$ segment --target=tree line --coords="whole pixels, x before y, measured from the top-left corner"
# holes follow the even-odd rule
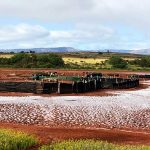
[[[69,64],[65,64],[61,56],[57,54],[52,53],[48,54],[44,54],[26,53],[17,53],[19,54],[15,54],[10,58],[0,58],[0,66],[2,67],[27,68],[60,68],[75,69]],[[130,60],[125,60],[120,56],[111,56],[107,61],[108,64],[112,66],[110,67],[113,69],[128,69],[129,66],[137,66],[143,68],[150,68],[150,56],[146,56],[138,59]],[[82,69],[82,66],[80,66],[79,69]]]
[[[127,69],[129,65],[132,65],[144,68],[149,68],[150,66],[150,56],[145,56],[141,58],[132,60],[124,60],[122,57],[118,56],[113,56],[109,58],[109,64],[113,65],[112,66],[112,68]]]
[[[51,53],[52,54],[42,54],[38,55],[34,54],[20,53],[16,54],[13,57],[9,58],[0,58],[0,65],[3,66],[9,66],[17,68],[59,68],[64,66],[64,62],[61,56]]]

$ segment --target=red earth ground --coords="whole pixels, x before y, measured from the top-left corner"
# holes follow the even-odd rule
[[[150,131],[141,131],[133,130],[130,132],[129,130],[109,129],[91,129],[81,128],[71,129],[57,128],[43,127],[45,126],[24,125],[8,123],[0,123],[0,128],[9,128],[21,131],[27,132],[27,133],[35,135],[39,140],[41,145],[42,144],[47,144],[53,141],[56,141],[70,139],[95,139],[102,140],[118,144],[132,144],[136,145],[137,144],[146,145],[150,145]],[[32,74],[36,72],[43,71],[43,70],[39,70],[21,69],[0,69],[0,81],[9,81],[13,80],[20,81],[27,81]],[[85,74],[82,72],[87,72],[84,70],[79,71],[49,70],[44,70],[44,71],[54,72],[55,71],[61,74],[65,72],[65,75],[81,75]],[[115,72],[117,71],[98,71],[106,74],[111,73],[117,73],[122,75],[120,76],[125,76],[128,74],[134,74],[136,73],[134,72],[121,71]],[[99,91],[98,91],[90,93],[86,93],[85,95],[91,95],[89,96],[95,95],[100,96],[109,95],[107,92],[109,91],[107,90]],[[33,94],[13,93],[0,93],[0,95],[5,96],[20,96],[35,95]],[[139,87],[131,90],[135,90],[148,87],[147,86],[143,84]],[[52,96],[50,95],[44,95],[47,96]],[[137,73],[141,73],[142,72],[136,72]],[[38,148],[33,148],[34,150]],[[144,75],[146,73],[144,72],[143,72]],[[80,95],[82,94],[77,94]]]
[[[39,139],[41,145],[42,144],[47,144],[52,142],[53,141],[58,141],[70,139],[91,139],[107,141],[112,143],[119,144],[124,144],[143,145],[150,145],[150,131],[141,131],[135,130],[131,131],[127,130],[111,129],[103,129],[85,128],[77,128],[69,129],[71,128],[66,129],[62,128],[51,128],[42,126],[28,125],[24,125],[8,123],[0,123],[0,128],[9,128],[19,131],[17,130],[21,131],[34,135]]]
[[[65,140],[72,139],[76,140],[79,139],[91,139],[105,141],[116,144],[121,145],[150,145],[150,131],[140,131],[134,130],[130,131],[128,130],[108,129],[103,129],[105,128],[100,129],[96,129],[76,128],[72,129],[56,128],[52,128],[40,126],[30,125],[29,126],[25,125],[16,124],[8,123],[0,123],[0,128],[6,128],[24,132],[36,136],[39,141],[39,145],[36,146],[29,149],[30,150],[38,150],[39,146],[45,144],[49,144],[52,142]]]
[[[10,81],[12,79],[19,80],[28,79],[29,76],[30,78],[32,74],[38,72],[57,72],[60,76],[60,74],[65,75],[76,76],[81,75],[79,76],[85,75],[86,72],[100,72],[104,74],[121,74],[119,75],[123,76],[121,75],[126,76],[129,74],[145,74],[149,72],[139,72],[127,71],[123,70],[125,71],[113,70],[97,70],[99,71],[93,70],[58,70],[42,69],[0,69],[0,80],[8,80],[8,77]]]

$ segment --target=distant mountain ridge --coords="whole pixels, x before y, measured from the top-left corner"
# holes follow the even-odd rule
[[[138,49],[140,50],[135,50],[131,51],[131,53],[140,54],[146,55],[150,55],[150,49]]]
[[[37,53],[41,53],[45,52],[43,53],[50,52],[69,52],[80,51],[77,49],[75,49],[71,47],[56,47],[54,48],[33,48],[19,49],[0,49],[0,52],[19,52],[23,51],[26,52],[35,51]]]
[[[150,49],[144,49],[136,50],[132,50],[116,49],[104,49],[90,50],[86,50],[76,49],[72,47],[56,47],[52,48],[36,48],[20,49],[0,49],[0,52],[13,52],[17,53],[22,51],[26,52],[35,51],[37,53],[43,53],[54,52],[58,53],[56,52],[64,52],[62,53],[67,52],[108,52],[106,51],[117,53],[128,53],[139,54],[143,54],[147,55],[150,54]]]

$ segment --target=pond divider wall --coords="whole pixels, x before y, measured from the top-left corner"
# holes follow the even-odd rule
[[[0,92],[17,92],[32,93],[36,93],[36,85],[38,85],[34,82],[0,82]]]
[[[58,83],[56,82],[51,82],[53,83],[49,82],[45,82],[41,83],[42,85],[43,90],[43,94],[57,93],[58,89]]]
[[[139,79],[132,79],[114,78],[98,78],[94,79],[84,79],[81,81],[74,81],[69,83],[61,82],[39,82],[0,82],[0,92],[20,92],[29,93],[46,94],[57,93],[61,94],[78,93],[82,93],[95,91],[101,89],[120,89],[133,88],[139,86]]]

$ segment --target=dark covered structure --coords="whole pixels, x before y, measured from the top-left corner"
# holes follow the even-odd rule
[[[29,93],[46,94],[57,93],[61,94],[80,93],[90,92],[95,91],[101,89],[126,89],[131,88],[138,87],[140,83],[139,84],[140,80],[138,79],[145,77],[145,78],[150,77],[149,75],[145,76],[131,76],[127,78],[120,78],[118,74],[117,78],[114,74],[114,76],[106,76],[100,73],[90,73],[83,77],[75,76],[76,77],[70,76],[57,76],[57,75],[56,71],[55,74],[49,75],[44,76],[43,73],[40,77],[40,75],[34,75],[34,78],[29,82],[0,82],[0,92],[4,91],[5,92],[20,92]]]

